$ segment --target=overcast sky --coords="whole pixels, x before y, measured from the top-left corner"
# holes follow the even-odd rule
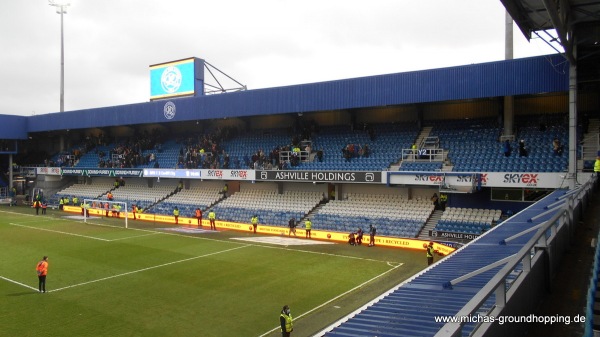
[[[504,8],[499,0],[379,0],[367,1],[345,0],[232,0],[226,1],[180,0],[56,0],[70,3],[64,22],[65,64],[65,111],[144,102],[150,98],[149,65],[191,57],[204,59],[251,89],[282,86],[495,61],[504,59]],[[0,14],[0,90],[1,94],[0,114],[21,115],[45,114],[59,111],[60,65],[60,15],[44,0],[14,0],[3,2]],[[514,30],[514,58],[556,53],[538,38],[528,42],[515,25]]]

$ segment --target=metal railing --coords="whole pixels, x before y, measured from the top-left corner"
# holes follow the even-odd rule
[[[445,160],[444,155],[444,149],[440,148],[419,148],[415,150],[413,149],[402,149],[402,161],[427,161],[432,162],[436,161],[437,162]]]
[[[457,313],[454,317],[470,317],[480,311],[483,305],[491,296],[495,294],[495,303],[487,315],[498,317],[503,314],[503,310],[515,294],[515,290],[507,287],[510,278],[514,277],[517,266],[521,265],[522,269],[511,283],[515,285],[526,284],[525,280],[536,263],[544,263],[543,254],[556,242],[557,234],[565,225],[573,226],[574,218],[574,208],[578,206],[582,199],[594,186],[596,179],[592,178],[584,184],[560,197],[558,201],[548,206],[548,210],[529,219],[529,223],[544,215],[555,213],[550,219],[520,233],[502,240],[499,244],[504,244],[535,230],[533,237],[516,253],[493,264],[459,277],[444,284],[444,288],[450,288],[454,285],[495,267],[504,265],[480,291]],[[451,322],[446,324],[437,332],[436,337],[455,337],[462,336],[462,329],[467,322]],[[483,322],[478,324],[470,335],[481,336],[495,323]],[[560,259],[559,255],[552,258]]]

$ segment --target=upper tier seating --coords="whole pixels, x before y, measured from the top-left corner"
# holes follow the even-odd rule
[[[409,148],[419,134],[415,123],[405,123],[403,124],[378,124],[372,125],[374,139],[371,140],[369,132],[363,129],[351,131],[349,126],[340,126],[322,127],[318,134],[313,134],[313,151],[323,150],[323,162],[319,162],[316,157],[312,162],[299,164],[295,169],[306,170],[371,170],[379,171],[388,169],[390,165],[399,161],[403,148]],[[347,160],[343,157],[342,148],[349,144],[356,144],[362,147],[367,143],[370,150],[369,157],[357,156]]]
[[[502,130],[496,118],[489,119],[441,120],[429,122],[433,127],[429,136],[438,138],[440,147],[448,151],[448,158],[455,172],[559,172],[567,169],[568,155],[566,151],[559,157],[552,152],[552,142],[556,137],[565,147],[568,143],[568,132],[563,120],[564,114],[554,115],[536,115],[519,117],[515,124],[516,138],[510,142],[513,151],[509,157],[503,156],[503,144],[500,140]],[[283,169],[314,170],[347,170],[356,171],[373,170],[377,171],[386,170],[401,159],[402,149],[410,148],[417,137],[419,132],[415,123],[365,125],[352,129],[348,125],[328,126],[321,127],[319,131],[311,133],[311,153],[308,161],[301,161],[298,166],[285,165]],[[267,158],[273,149],[290,145],[295,134],[288,128],[250,130],[217,144],[229,155],[229,168],[234,169],[254,168],[251,157],[261,149]],[[160,168],[177,168],[182,144],[171,139],[155,147],[142,151],[141,157],[145,159],[152,154],[157,159],[138,166],[144,168],[153,167],[157,163]],[[117,145],[112,144],[105,146],[99,146],[83,154],[75,166],[80,167],[98,167],[100,153],[105,153],[105,160],[111,159],[110,153]],[[400,171],[437,171],[442,169],[442,162],[403,161]],[[523,138],[529,153],[526,157],[519,157],[518,143]],[[344,158],[342,151],[348,144],[353,144],[356,150],[350,158]],[[369,146],[369,156],[363,155],[359,149]],[[220,154],[218,168],[223,168],[224,158]],[[315,156],[320,149],[323,153],[322,162]],[[543,117],[545,122],[543,131],[538,121]]]
[[[506,157],[502,151],[503,145],[499,140],[503,130],[499,127],[496,119],[490,119],[439,121],[433,122],[433,128],[430,135],[439,137],[441,147],[447,149],[449,158],[453,165],[453,171],[466,172],[559,172],[566,169],[569,157],[564,153],[560,156],[555,155],[552,150],[552,140],[557,137],[562,144],[568,144],[568,134],[565,127],[559,120],[562,115],[552,117],[547,117],[547,121],[552,122],[545,126],[545,131],[540,131],[539,123],[526,122],[531,119],[538,120],[539,116],[524,118],[521,122],[528,126],[521,127],[514,141],[510,142],[512,150],[510,157]],[[518,142],[523,139],[528,150],[528,157],[519,157]]]

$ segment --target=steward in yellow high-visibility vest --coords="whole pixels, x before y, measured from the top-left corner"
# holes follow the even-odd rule
[[[251,218],[251,223],[253,226],[253,230],[255,234],[256,232],[256,231],[258,223],[259,219],[258,221],[258,217],[259,216],[255,215]]]
[[[290,309],[288,305],[285,305],[282,310],[280,316],[280,323],[282,334],[283,337],[289,337],[291,333],[293,330],[293,319],[291,315]]]
[[[431,265],[433,263],[433,259],[434,253],[433,242],[429,242],[428,246],[426,248],[426,253],[428,264],[429,265]]]
[[[306,233],[305,237],[307,238],[311,238],[311,235],[312,223],[309,217],[305,221],[305,227]]]
[[[211,209],[208,215],[209,220],[210,224],[211,230],[216,230],[215,219],[216,221],[216,215],[214,211],[212,210]]]
[[[173,213],[175,220],[175,224],[178,224],[179,211],[178,207],[175,207],[173,211]]]

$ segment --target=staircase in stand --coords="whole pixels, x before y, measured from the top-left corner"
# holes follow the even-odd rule
[[[443,213],[443,211],[439,210],[435,210],[428,219],[427,221],[419,233],[417,237],[419,239],[426,240],[430,240],[429,231],[434,229],[438,222],[441,218]]]

